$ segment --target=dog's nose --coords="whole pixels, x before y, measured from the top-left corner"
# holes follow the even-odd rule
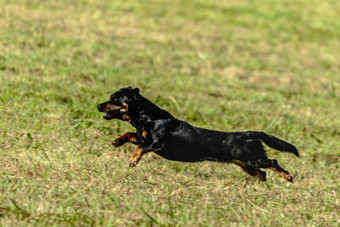
[[[101,104],[97,105],[97,109],[100,110],[101,109],[101,105],[99,105]]]

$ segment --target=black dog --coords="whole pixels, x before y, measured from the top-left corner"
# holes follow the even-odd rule
[[[269,168],[275,171],[283,178],[289,181],[293,181],[292,175],[287,171],[280,167],[276,160],[267,158],[261,142],[263,142],[269,146],[283,152],[290,152],[299,157],[297,149],[292,145],[275,137],[262,132],[246,131],[248,132],[223,132],[204,129],[195,127],[174,117],[166,111],[161,109],[139,94],[139,88],[123,88],[111,95],[110,100],[97,106],[98,110],[106,113],[103,117],[107,120],[116,119],[127,121],[136,128],[136,133],[130,132],[124,134],[118,137],[111,145],[118,147],[129,141],[130,142],[139,146],[130,159],[130,166],[136,166],[143,155],[149,152],[153,152],[167,159],[176,161],[195,162],[207,160],[221,162],[232,162],[238,165],[247,173],[261,181],[266,181],[266,174],[258,168]]]

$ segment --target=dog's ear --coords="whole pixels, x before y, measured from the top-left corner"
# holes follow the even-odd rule
[[[136,99],[137,99],[137,98],[139,94],[139,88],[135,88],[134,90],[133,88],[133,98]]]

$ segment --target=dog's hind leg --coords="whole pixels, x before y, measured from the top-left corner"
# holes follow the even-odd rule
[[[284,179],[288,181],[293,182],[293,177],[289,172],[284,169],[278,164],[277,160],[273,159],[261,158],[261,159],[250,161],[248,161],[248,164],[255,168],[267,168],[271,169],[277,173]]]
[[[281,167],[275,159],[273,161],[272,159],[273,165],[273,166],[269,168],[271,169],[277,173],[283,178],[288,181],[293,182],[293,176],[287,171]]]
[[[257,179],[261,181],[266,181],[266,173],[262,171],[257,168],[255,168],[251,166],[244,162],[237,160],[233,160],[233,164],[234,163],[239,166],[247,173]]]

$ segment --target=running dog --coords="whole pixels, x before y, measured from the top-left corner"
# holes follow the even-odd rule
[[[211,130],[195,127],[186,122],[176,118],[166,111],[160,108],[141,95],[138,88],[127,87],[119,90],[112,94],[109,100],[97,106],[98,110],[105,113],[103,117],[107,120],[116,119],[127,121],[136,128],[136,132],[128,132],[120,136],[112,142],[113,146],[118,147],[128,142],[138,145],[130,160],[130,167],[136,166],[144,154],[153,152],[168,160],[188,162],[212,161],[223,162],[231,162],[239,166],[247,173],[261,181],[266,181],[266,173],[259,168],[270,169],[274,171],[287,181],[293,182],[293,176],[287,171],[282,168],[275,159],[268,159],[265,151],[262,145],[262,142],[271,147],[280,151],[293,153],[299,158],[299,154],[295,146],[275,137],[262,132],[249,131],[243,132],[224,132]]]

